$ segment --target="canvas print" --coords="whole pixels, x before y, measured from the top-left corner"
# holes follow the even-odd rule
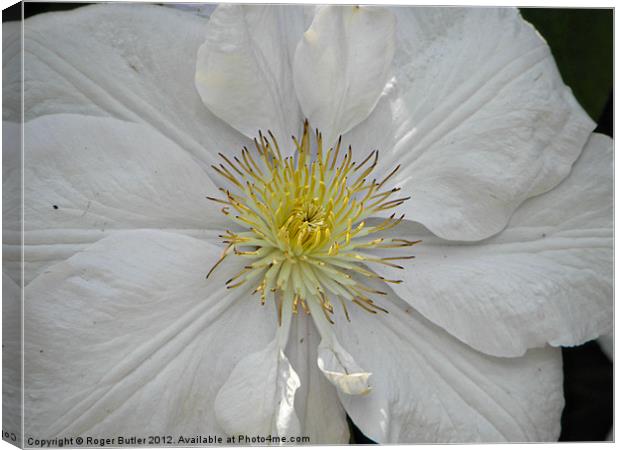
[[[600,125],[611,88],[611,59],[585,84],[566,85],[578,72],[559,72],[565,56],[585,58],[573,46],[565,53],[568,32],[545,26],[546,17],[567,17],[589,30],[604,54],[613,43],[602,33],[612,10],[551,15],[514,8],[364,5],[152,4],[106,3],[98,4],[25,4],[26,19],[4,21],[3,188],[3,439],[20,447],[200,446],[516,442],[572,440],[571,408],[592,408],[591,426],[582,420],[583,440],[610,440],[613,315],[613,139]],[[596,384],[573,375],[572,365],[599,377]],[[588,395],[573,401],[575,381]]]

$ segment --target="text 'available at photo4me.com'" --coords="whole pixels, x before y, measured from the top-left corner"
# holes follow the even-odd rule
[[[130,436],[99,437],[85,436],[74,436],[50,438],[43,439],[32,436],[28,436],[26,440],[27,447],[48,447],[52,448],[67,447],[99,447],[122,446],[160,446],[167,445],[176,446],[209,445],[247,445],[251,444],[260,445],[294,444],[311,443],[309,436],[290,436],[256,435],[252,436],[240,434],[235,436],[205,435],[198,435],[188,436],[184,435],[174,436],[170,435]]]

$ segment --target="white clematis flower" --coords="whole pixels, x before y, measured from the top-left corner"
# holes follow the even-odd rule
[[[595,127],[561,79],[547,45],[515,9],[399,8],[220,5],[209,19],[162,7],[138,5],[102,5],[30,18],[25,22],[25,431],[40,438],[66,436],[169,435],[248,435],[309,436],[312,443],[349,442],[346,413],[369,438],[379,442],[547,441],[558,438],[563,404],[561,346],[577,345],[611,331],[612,289],[612,140],[590,132]],[[19,233],[9,229],[5,260],[6,279],[19,282]],[[18,132],[18,102],[5,115],[5,134]],[[321,131],[322,148],[302,122],[306,118]],[[6,38],[6,57],[20,42]],[[297,148],[289,135],[301,136]],[[226,204],[214,205],[206,195]]]

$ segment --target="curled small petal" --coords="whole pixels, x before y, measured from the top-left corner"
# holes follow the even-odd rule
[[[319,368],[330,382],[345,394],[352,395],[364,395],[369,393],[371,389],[369,382],[369,378],[371,374],[360,367],[349,353],[339,344],[333,329],[326,319],[320,306],[315,300],[307,303],[313,315],[314,322],[321,335],[321,342],[319,346],[317,363]]]
[[[295,394],[300,385],[300,379],[284,353],[289,333],[291,321],[291,298],[283,303],[281,324],[276,328],[276,336],[264,349],[246,356],[236,365],[231,374],[218,393],[214,406],[218,422],[229,435],[249,434],[287,436],[298,435],[300,430],[300,423],[295,411]]]

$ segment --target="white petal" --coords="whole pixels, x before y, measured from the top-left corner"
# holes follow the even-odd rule
[[[371,389],[369,381],[371,373],[361,368],[355,360],[339,342],[334,332],[334,328],[326,319],[321,308],[315,300],[307,302],[315,324],[321,336],[321,341],[318,348],[318,354],[317,363],[319,368],[325,377],[341,392],[347,395],[365,395],[369,393]]]
[[[429,319],[480,351],[499,356],[514,356],[523,354],[526,349],[545,345],[568,346],[580,344],[612,331],[612,249],[613,243],[612,212],[612,141],[605,136],[594,134],[567,179],[552,191],[529,200],[514,214],[507,229],[497,236],[475,245],[443,241],[428,234],[419,236],[424,241],[412,249],[416,259],[405,267],[406,275],[397,270],[381,270],[388,278],[399,277],[405,281],[393,288],[401,297]],[[405,227],[394,232],[406,238],[413,238],[414,234]]]
[[[277,327],[276,336],[264,349],[244,357],[236,366],[228,379],[219,391],[215,401],[215,411],[218,422],[229,435],[234,436],[242,434],[247,435],[274,436],[287,437],[300,435],[300,423],[295,411],[295,394],[300,385],[300,379],[283,351],[288,340],[291,320],[291,299],[283,303],[282,324]]]
[[[22,127],[16,123],[3,121],[2,128],[2,201],[3,245],[3,273],[9,276],[16,284],[21,285],[22,271],[22,248],[21,244],[22,214],[22,176],[21,139]]]
[[[398,45],[395,55],[396,78],[394,88],[384,96],[369,119],[346,136],[345,141],[364,156],[375,147],[381,150],[379,172],[388,173],[400,163],[401,170],[389,182],[401,187],[404,195],[413,197],[401,207],[408,219],[423,223],[435,234],[446,239],[477,240],[486,238],[502,230],[517,207],[526,199],[551,189],[566,176],[595,125],[575,100],[569,88],[563,83],[548,46],[533,28],[512,8],[396,8]]]
[[[332,143],[341,134],[346,132],[368,117],[375,106],[386,83],[391,67],[395,43],[395,19],[392,13],[383,8],[354,6],[326,6],[319,9],[310,27],[304,34],[295,52],[294,71],[295,88],[304,114],[309,118],[311,125],[321,130],[327,143]]]
[[[302,427],[300,431],[300,436],[309,436],[311,444],[349,444],[349,428],[344,410],[339,401],[336,389],[319,370],[317,364],[317,353],[320,337],[310,315],[300,314],[292,322],[291,333],[286,350],[286,354],[298,373],[301,385],[297,391],[295,406]]]
[[[22,160],[21,155],[21,140],[22,128],[20,124],[6,121],[2,122],[2,182],[3,186],[2,195],[3,204],[2,208],[2,212],[4,228],[15,230],[21,229],[20,221],[21,193],[22,182],[21,171]]]
[[[218,191],[205,172],[193,158],[171,141],[146,125],[124,122],[116,119],[62,114],[45,116],[25,124],[25,253],[27,282],[49,264],[64,259],[114,230],[122,229],[151,228],[175,230],[201,237],[207,237],[206,229],[222,230],[226,223],[225,218],[205,196],[216,196]],[[18,240],[12,249],[18,253]]]
[[[249,289],[225,290],[224,282],[241,267],[234,258],[227,258],[207,281],[204,275],[220,254],[218,248],[190,237],[158,231],[136,231],[115,233],[50,269],[33,281],[26,290],[25,359],[25,411],[26,433],[41,438],[82,435],[106,437],[121,435],[134,436],[137,430],[146,435],[188,435],[223,434],[214,417],[214,401],[218,391],[240,358],[265,347],[272,338],[276,325],[274,314],[249,296]]]
[[[328,346],[323,343],[319,345],[318,354],[318,366],[328,380],[342,392],[348,395],[365,395],[369,393],[371,388],[368,380],[371,374],[360,367],[349,353],[341,346],[337,344]]]
[[[21,414],[22,408],[22,350],[22,325],[21,288],[10,277],[3,273],[2,284],[2,405],[2,419],[3,439],[19,446],[21,441],[22,418]]]
[[[292,62],[295,46],[304,30],[304,9],[297,6],[251,5],[220,5],[212,15],[207,29],[206,40],[199,49],[195,78],[196,87],[203,101],[212,112],[245,135],[254,138],[260,128],[264,133],[270,128],[274,133],[283,147],[287,149],[291,134],[297,135],[301,126],[300,114],[293,86],[292,73]]]
[[[21,22],[17,21],[13,22],[4,22],[2,29],[2,68],[3,80],[2,84],[3,96],[3,120],[11,120],[15,122],[20,121],[21,115],[21,104],[23,91],[22,86],[22,53],[21,40],[22,36],[21,27]]]
[[[150,5],[137,5],[104,4],[83,7],[67,12],[37,15],[24,21],[24,58],[25,86],[24,109],[26,121],[46,114],[71,113],[111,117],[149,125],[206,164],[217,162],[217,152],[236,151],[250,142],[213,115],[203,104],[194,85],[196,54],[203,41],[208,19],[166,7]]]
[[[367,396],[349,396],[340,394],[341,400],[352,420],[366,436],[379,443],[545,441],[557,439],[560,431],[560,417],[563,406],[561,350],[551,348],[530,350],[525,356],[518,358],[496,358],[484,355],[459,342],[409,308],[390,291],[380,304],[389,310],[389,314],[372,315],[355,306],[350,308],[351,323],[347,323],[342,314],[338,311],[336,332],[340,341],[362,365],[373,372],[373,389]]]
[[[174,8],[200,16],[209,17],[215,10],[218,4],[208,4],[186,3],[164,3],[161,5],[168,7]]]

